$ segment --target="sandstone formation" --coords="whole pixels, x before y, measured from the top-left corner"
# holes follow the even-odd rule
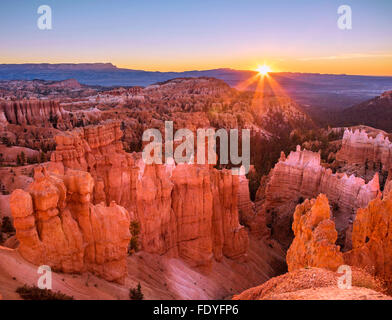
[[[335,228],[335,224],[331,219],[331,213],[327,197],[321,193],[316,199],[306,200],[303,204],[298,205],[294,213],[294,221],[292,227],[295,237],[287,253],[286,259],[289,272],[309,266],[327,269],[334,271],[343,264],[343,257],[340,251],[340,247],[335,245],[337,238],[337,232]]]
[[[388,173],[392,166],[392,144],[386,134],[378,133],[376,137],[369,136],[365,130],[358,130],[353,131],[346,129],[342,141],[342,148],[337,152],[336,157],[337,163],[344,166],[342,170],[354,172],[358,175],[365,177],[372,176],[375,172],[379,172],[382,176],[382,185],[385,184]]]
[[[253,235],[260,239],[263,238],[267,238],[270,234],[269,230],[266,225],[265,215],[257,213],[260,212],[260,201],[253,202],[250,197],[249,186],[249,182],[245,175],[239,175],[238,205],[239,214],[241,223],[249,228],[249,232]],[[261,188],[258,189],[261,190]]]
[[[47,100],[29,99],[31,100],[19,100],[15,101],[5,100],[0,101],[0,118],[4,124],[5,123],[24,125],[33,125],[41,127],[44,126],[52,126],[55,121],[56,125],[59,129],[65,129],[70,127],[67,123],[69,117],[65,110],[61,107],[57,101]]]
[[[89,173],[75,170],[67,169],[64,175],[59,175],[47,172],[42,168],[38,168],[35,174],[35,179],[27,191],[18,189],[13,192],[10,199],[10,205],[16,231],[16,236],[20,243],[18,250],[27,261],[37,265],[48,265],[55,270],[70,273],[89,271],[109,281],[123,282],[127,273],[126,259],[130,235],[129,229],[130,217],[127,210],[111,201],[109,208],[102,204],[92,205],[90,200],[94,185],[94,181]]]
[[[389,170],[392,163],[392,144],[389,140],[389,138],[380,133],[374,138],[368,135],[364,130],[357,130],[353,131],[346,129],[342,141],[342,147],[336,156],[336,159],[347,163],[364,165],[367,161],[369,166],[373,165],[375,163],[381,163],[385,170]]]
[[[239,183],[238,176],[233,176],[230,170],[216,170],[207,165],[181,164],[145,165],[139,154],[128,154],[122,149],[120,121],[109,121],[102,125],[85,127],[56,136],[57,149],[52,154],[50,169],[61,174],[68,168],[90,172],[95,181],[93,196],[94,203],[115,201],[126,208],[141,225],[140,243],[143,250],[147,252],[181,257],[195,266],[209,266],[214,258],[219,261],[223,256],[236,259],[247,253],[248,239],[246,230],[239,224],[237,198]]]
[[[255,217],[256,212],[255,209],[255,204],[251,201],[249,189],[249,182],[246,176],[244,175],[239,175],[239,179],[238,202],[238,206],[240,218],[242,222],[247,225],[248,224],[252,222]]]
[[[324,193],[328,198],[333,209],[333,219],[335,223],[340,237],[340,242],[350,248],[350,243],[346,243],[345,236],[346,231],[350,229],[350,223],[354,220],[355,210],[366,206],[370,200],[374,199],[380,193],[379,186],[378,175],[374,176],[373,180],[366,184],[363,179],[353,176],[348,176],[344,173],[333,174],[331,170],[323,167],[320,163],[320,154],[305,150],[301,150],[298,145],[296,152],[291,152],[287,158],[282,154],[280,160],[270,172],[269,179],[264,192],[258,192],[258,196],[262,198],[263,204],[258,214],[267,216],[267,222],[271,227],[272,236],[284,245],[288,247],[292,239],[290,232],[292,221],[292,214],[297,204],[308,198],[317,197],[320,193]]]
[[[392,283],[392,232],[391,228],[392,224],[392,195],[389,191],[383,198],[379,197],[370,202],[368,207],[358,210],[353,228],[352,237],[352,241],[353,249],[343,255],[347,264],[360,267],[385,280],[390,290]]]
[[[392,239],[391,235],[392,195],[389,191],[382,199],[380,195],[369,203],[367,207],[358,209],[355,219],[351,236],[352,240],[352,250],[341,254],[339,246],[335,245],[337,234],[334,224],[330,219],[330,211],[327,198],[323,195],[310,201],[306,200],[303,205],[298,205],[294,215],[293,227],[295,238],[287,253],[286,259],[289,271],[296,270],[305,267],[320,267],[334,271],[341,265],[345,264],[361,269],[385,282],[387,288],[391,291],[392,277]]]

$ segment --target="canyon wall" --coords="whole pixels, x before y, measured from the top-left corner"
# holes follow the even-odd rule
[[[44,126],[49,127],[55,122],[59,129],[66,129],[71,127],[69,123],[69,117],[66,111],[61,107],[57,101],[47,100],[30,99],[28,100],[16,100],[18,101],[4,100],[0,100],[0,120],[3,124],[7,123],[21,125],[32,125],[40,127]]]
[[[262,205],[262,201],[257,201],[253,202],[250,197],[249,185],[249,181],[245,175],[239,175],[239,187],[237,199],[238,199],[238,208],[240,220],[241,224],[248,227],[248,231],[253,235],[259,239],[268,238],[270,234],[269,230],[266,225],[265,215],[260,214],[260,206]]]
[[[358,209],[355,219],[352,232],[352,250],[342,253],[339,246],[335,245],[337,233],[329,211],[328,199],[324,195],[320,195],[317,199],[307,200],[302,204],[297,206],[294,216],[293,230],[296,236],[288,251],[286,259],[288,264],[289,272],[306,267],[320,267],[334,271],[343,264],[359,268],[372,275],[382,280],[390,292],[392,288],[392,198],[391,185],[388,190],[383,197],[379,196],[370,202],[367,207]]]
[[[57,100],[32,99],[14,100],[8,100],[0,99],[0,123],[4,126],[9,124],[22,126],[25,128],[29,126],[40,128],[54,128],[62,130],[68,130],[78,126],[82,126],[98,122],[101,118],[101,112],[96,108],[92,108],[81,110],[76,110],[72,112],[65,110]]]
[[[363,130],[357,130],[353,131],[346,129],[342,141],[342,147],[336,155],[336,159],[341,162],[356,165],[366,166],[370,167],[381,164],[384,171],[388,171],[391,167],[392,161],[392,144],[389,140],[389,138],[380,133],[374,138],[370,136]]]
[[[129,213],[122,207],[112,202],[108,207],[103,204],[92,205],[90,199],[93,189],[94,181],[89,173],[76,170],[67,169],[64,175],[59,175],[47,172],[45,168],[39,167],[35,173],[35,179],[27,191],[18,189],[13,192],[10,198],[10,206],[16,231],[16,236],[20,244],[18,249],[23,258],[36,265],[48,265],[55,271],[70,273],[77,273],[89,271],[107,280],[122,283],[127,275],[126,257],[128,253],[130,218]]]
[[[354,223],[352,235],[352,241],[353,249],[345,253],[344,257],[346,264],[352,265],[362,268],[368,272],[383,279],[386,283],[389,289],[392,290],[392,199],[392,193],[390,191],[385,194],[383,198],[379,197],[370,202],[366,208],[358,210]]]
[[[181,258],[196,266],[210,266],[213,258],[219,261],[224,256],[237,259],[247,253],[248,239],[246,230],[239,224],[237,196],[239,185],[239,177],[232,175],[230,170],[217,170],[208,165],[180,164],[145,165],[139,153],[128,154],[122,149],[120,122],[109,121],[102,125],[85,127],[64,133],[56,137],[57,149],[52,154],[50,170],[61,174],[68,168],[90,172],[95,181],[93,196],[94,203],[115,201],[126,208],[134,219],[141,223],[140,245],[142,250],[152,253],[163,254]]]
[[[272,236],[284,245],[288,247],[292,239],[291,231],[292,215],[297,204],[308,198],[316,197],[321,193],[326,194],[333,208],[333,217],[339,233],[340,241],[346,248],[350,248],[351,244],[347,242],[345,234],[350,231],[350,224],[354,220],[355,210],[366,206],[370,200],[374,199],[380,191],[377,173],[367,185],[363,179],[353,176],[348,176],[344,173],[333,174],[331,170],[325,168],[321,165],[319,153],[303,150],[298,146],[296,152],[291,152],[287,159],[282,155],[279,161],[271,171],[269,175],[268,182],[263,192],[258,192],[258,196],[263,198],[263,204],[258,214],[266,216],[267,223],[271,226]]]

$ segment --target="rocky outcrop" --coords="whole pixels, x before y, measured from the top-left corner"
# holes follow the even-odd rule
[[[344,258],[347,264],[356,266],[362,268],[386,281],[387,285],[391,290],[392,280],[392,199],[392,193],[385,194],[383,199],[379,197],[370,202],[368,207],[358,210],[353,228],[352,237],[352,250],[344,254]]]
[[[370,275],[363,271],[358,269],[352,268],[352,285],[351,289],[342,289],[338,287],[339,279],[342,275],[336,272],[319,268],[305,268],[289,272],[277,277],[274,277],[257,287],[251,288],[233,297],[233,300],[375,300],[392,299],[392,297],[385,295],[385,288],[375,279]]]
[[[340,251],[340,247],[335,245],[337,238],[337,233],[334,222],[331,219],[331,213],[327,197],[321,193],[316,199],[306,200],[303,204],[298,205],[294,213],[294,221],[292,227],[295,237],[287,253],[286,259],[289,272],[306,267],[316,267],[336,271],[338,267],[343,264],[343,257]]]
[[[51,169],[62,174],[66,168],[70,168],[90,172],[95,181],[93,196],[93,203],[99,203],[104,200],[107,204],[113,200],[125,207],[130,208],[132,201],[130,193],[131,187],[131,169],[135,162],[131,155],[127,154],[122,150],[120,122],[110,121],[104,125],[94,126],[90,126],[63,133],[55,137],[56,145],[56,149],[51,156]]]
[[[94,181],[89,173],[75,170],[67,169],[64,175],[57,175],[40,168],[35,172],[35,179],[27,191],[18,189],[13,192],[10,199],[10,205],[16,231],[16,236],[20,243],[18,250],[27,261],[37,265],[48,265],[55,270],[68,273],[75,273],[89,271],[109,281],[123,282],[127,273],[126,259],[130,237],[129,227],[130,223],[129,213],[122,207],[112,202],[109,207],[102,204],[92,205],[90,200],[93,189]]]
[[[45,128],[45,130],[52,128],[62,130],[69,130],[73,128],[87,125],[99,121],[102,117],[101,111],[98,109],[93,107],[86,109],[80,109],[80,106],[77,106],[78,109],[72,112],[65,110],[62,105],[56,100],[42,99],[30,98],[32,99],[14,100],[8,100],[0,99],[0,122],[3,126],[12,125],[17,125],[23,127],[26,131],[35,130],[32,128]],[[17,130],[13,127],[12,131]],[[38,136],[33,138],[37,140]]]
[[[392,144],[389,140],[389,138],[380,133],[374,138],[370,136],[363,130],[357,130],[353,131],[346,129],[342,141],[342,147],[336,155],[336,160],[352,164],[364,165],[366,164],[369,168],[375,164],[382,164],[383,169],[387,171],[390,169],[392,162]]]
[[[301,150],[298,145],[296,152],[291,152],[287,158],[283,155],[270,173],[268,182],[263,193],[263,205],[260,210],[259,214],[267,216],[267,222],[271,227],[272,236],[276,238],[282,244],[287,246],[291,243],[292,237],[290,233],[292,221],[292,214],[297,204],[308,198],[317,197],[320,193],[324,193],[328,198],[333,209],[333,216],[339,235],[341,244],[350,249],[350,243],[345,243],[345,233],[350,230],[350,222],[354,221],[355,209],[364,207],[380,193],[379,186],[378,175],[374,176],[373,180],[366,184],[363,179],[353,176],[348,176],[343,173],[333,174],[331,170],[323,167],[320,162],[320,154],[305,150]]]
[[[5,100],[0,101],[0,119],[6,120],[9,124],[28,125],[32,125],[40,127],[44,126],[49,127],[54,125],[60,129],[66,129],[72,127],[69,123],[69,117],[66,111],[61,107],[57,101],[47,100],[29,99],[31,100],[19,100],[15,101]]]
[[[293,229],[295,234],[294,240],[287,253],[286,259],[289,271],[309,266],[314,267],[320,267],[334,271],[340,266],[344,264],[361,269],[383,281],[390,292],[392,283],[392,232],[391,228],[392,222],[392,195],[389,191],[382,199],[380,195],[369,203],[367,207],[358,209],[352,231],[352,249],[342,254],[339,247],[335,243],[337,236],[334,224],[330,217],[328,201],[324,195],[320,195],[316,200],[306,200],[304,204],[298,205],[294,215]]]
[[[223,256],[231,258],[239,258],[247,252],[248,242],[247,231],[239,224],[237,196],[239,185],[238,176],[233,176],[229,170],[217,170],[207,165],[181,164],[145,165],[139,154],[129,154],[124,152],[121,141],[122,135],[119,122],[109,121],[102,125],[86,127],[69,132],[56,137],[57,149],[52,154],[50,169],[61,174],[68,168],[88,171],[95,180],[93,195],[93,203],[104,201],[108,204],[113,200],[126,208],[141,225],[140,243],[143,250],[151,253],[164,254],[182,258],[195,266],[209,266],[214,258],[219,261]]]
[[[392,177],[388,174],[392,167],[392,145],[386,133],[381,131],[373,137],[364,130],[366,129],[353,131],[346,129],[342,141],[342,148],[336,153],[336,162],[341,171],[351,172],[366,179],[366,181],[370,180],[376,172],[380,174],[380,183],[382,188]]]
[[[239,216],[241,224],[247,227],[251,234],[260,239],[263,238],[267,238],[270,234],[269,230],[266,225],[265,215],[261,214],[258,214],[261,200],[256,202],[251,201],[249,189],[249,182],[245,175],[239,175],[238,205]],[[258,189],[261,190],[261,188]]]

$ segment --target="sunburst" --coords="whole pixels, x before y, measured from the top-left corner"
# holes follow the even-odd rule
[[[270,67],[264,64],[265,65],[260,66],[255,70],[259,72],[259,74],[260,74],[264,76],[268,74],[268,73],[272,71]]]

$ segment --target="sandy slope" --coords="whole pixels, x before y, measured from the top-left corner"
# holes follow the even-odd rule
[[[90,274],[76,275],[53,273],[53,291],[60,291],[77,299],[128,299],[129,288],[135,287],[139,281],[146,299],[216,299],[231,298],[232,294],[237,294],[248,288],[264,282],[275,274],[276,270],[282,267],[284,262],[283,253],[277,246],[272,248],[266,244],[251,237],[249,254],[246,261],[233,261],[225,258],[221,263],[215,262],[210,272],[192,269],[182,261],[178,259],[171,259],[164,257],[140,252],[128,258],[128,276],[123,286],[105,281]],[[0,293],[4,299],[20,299],[19,295],[15,292],[16,288],[24,284],[36,285],[38,280],[37,267],[25,261],[16,250],[0,247]]]
[[[247,290],[233,297],[234,300],[379,300],[392,299],[392,297],[385,295],[386,290],[381,282],[362,270],[352,267],[352,287],[348,289],[338,287],[338,278],[342,275],[335,272],[319,268],[306,268],[300,269],[272,278],[259,286]]]

